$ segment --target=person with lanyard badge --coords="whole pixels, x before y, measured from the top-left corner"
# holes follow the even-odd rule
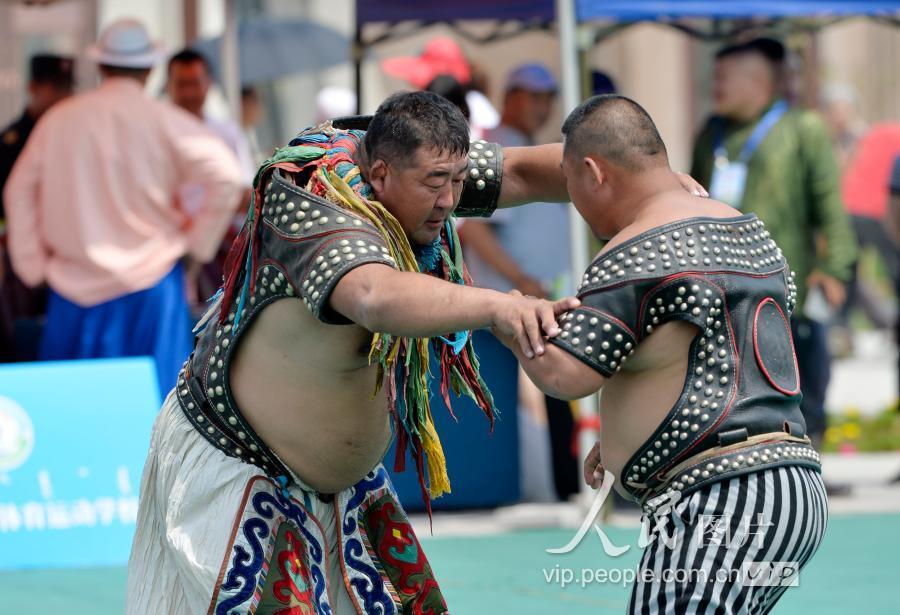
[[[788,104],[784,100],[780,100],[771,107],[757,124],[741,151],[737,160],[731,162],[724,144],[724,120],[718,123],[716,135],[715,156],[715,165],[710,186],[711,197],[729,204],[740,210],[747,179],[748,164],[761,143],[769,132],[783,116],[788,109]]]
[[[839,172],[827,127],[816,113],[790,107],[780,95],[785,51],[783,44],[771,38],[760,38],[723,48],[717,53],[713,83],[715,115],[706,123],[695,143],[691,173],[701,184],[710,186],[710,195],[747,213],[755,213],[766,225],[796,274],[798,307],[791,320],[803,391],[802,409],[810,437],[818,448],[826,428],[825,397],[830,377],[830,356],[827,342],[828,326],[845,297],[844,285],[849,278],[857,250],[856,241],[841,199]],[[829,493],[834,495],[847,490],[829,484]]]

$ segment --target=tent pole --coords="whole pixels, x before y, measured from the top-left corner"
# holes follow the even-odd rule
[[[354,84],[357,102],[356,103],[356,112],[359,116],[362,112],[362,63],[364,52],[364,48],[362,38],[362,24],[357,22],[355,30],[355,35],[352,49],[354,68]]]
[[[578,106],[582,100],[579,43],[576,30],[575,0],[556,0],[556,14],[558,27],[561,67],[562,102],[565,116]],[[588,232],[587,225],[571,205],[569,209],[570,249],[572,274],[571,278],[577,285],[588,265]],[[596,424],[595,419],[598,412],[597,394],[580,402],[578,422],[584,425]],[[596,430],[582,427],[579,431],[579,458],[583,459],[595,442],[597,437]],[[587,497],[591,490],[583,481],[579,480],[583,496]]]
[[[579,65],[580,58],[576,33],[576,22],[574,0],[557,0],[557,19],[558,23],[561,67],[562,101],[565,116],[581,103],[581,73]],[[587,257],[587,226],[572,206],[570,210],[570,230],[571,264],[573,268],[573,280],[579,280],[588,264]]]
[[[232,119],[239,122],[241,115],[241,97],[239,53],[238,46],[238,32],[236,0],[224,0],[225,25],[221,43],[221,52],[220,50],[223,89]]]
[[[183,0],[182,4],[183,16],[183,38],[184,46],[188,47],[195,43],[198,37],[198,13],[197,0]]]

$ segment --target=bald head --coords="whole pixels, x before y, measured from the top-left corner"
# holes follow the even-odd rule
[[[651,117],[638,103],[626,97],[617,95],[600,95],[587,99],[569,115],[562,128],[565,139],[564,155],[581,158],[589,156],[599,158],[629,171],[637,172],[669,165],[665,146]]]

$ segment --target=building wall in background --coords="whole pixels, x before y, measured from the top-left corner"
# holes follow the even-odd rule
[[[672,167],[679,170],[687,170],[690,164],[690,151],[694,130],[693,123],[688,120],[692,114],[693,90],[690,57],[691,41],[689,37],[670,28],[654,24],[640,24],[626,29],[604,40],[593,49],[590,55],[592,67],[612,75],[620,93],[633,99],[646,108],[655,121],[667,147]]]
[[[22,112],[26,99],[29,60],[33,54],[47,52],[79,56],[95,35],[94,28],[96,5],[95,0],[61,0],[49,5],[27,5],[14,2],[0,2],[0,128]],[[79,83],[93,83],[95,72],[80,62],[76,67]]]
[[[848,84],[854,87],[859,95],[861,114],[868,123],[888,120],[900,121],[900,72],[897,67],[900,60],[900,28],[863,19],[851,19],[826,28],[818,36],[819,71],[820,82],[823,86],[830,82]]]

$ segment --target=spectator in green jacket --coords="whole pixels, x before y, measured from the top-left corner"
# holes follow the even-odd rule
[[[855,239],[841,200],[839,174],[829,134],[824,122],[813,112],[791,108],[781,97],[785,52],[782,43],[766,37],[723,48],[716,55],[714,78],[714,115],[705,125],[695,143],[691,175],[710,188],[711,196],[760,217],[796,273],[799,303],[791,321],[803,395],[802,407],[810,436],[818,448],[825,430],[825,395],[830,377],[830,357],[827,346],[827,323],[845,298],[844,284],[849,277],[856,252]]]

